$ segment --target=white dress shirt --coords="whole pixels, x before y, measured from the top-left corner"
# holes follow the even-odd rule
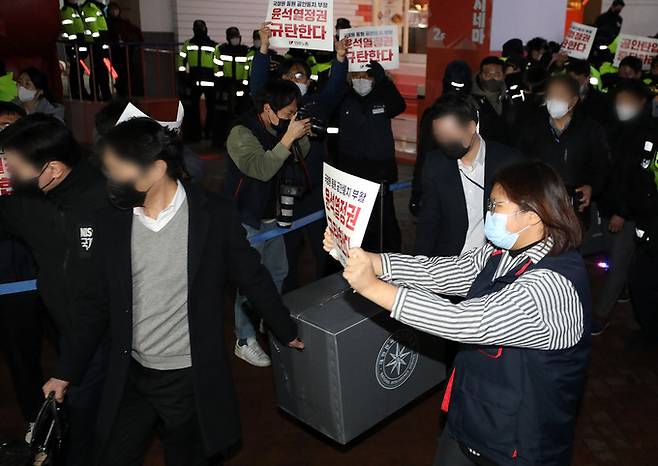
[[[168,224],[174,216],[186,199],[186,195],[185,190],[181,182],[177,180],[177,190],[169,205],[158,214],[157,218],[153,219],[145,214],[143,207],[137,207],[133,208],[133,213],[142,224],[151,231],[158,232]]]
[[[486,241],[484,230],[484,197],[485,159],[486,145],[484,140],[478,135],[480,142],[480,146],[475,159],[471,165],[464,164],[461,159],[457,161],[462,183],[466,204],[468,219],[468,228],[464,244],[461,253],[463,253],[473,249],[482,247]]]

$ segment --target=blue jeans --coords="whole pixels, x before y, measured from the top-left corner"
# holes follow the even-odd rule
[[[288,263],[286,253],[284,238],[280,236],[270,240],[251,246],[258,251],[261,257],[261,261],[265,267],[270,273],[274,283],[280,294],[283,283],[288,273]],[[235,322],[235,331],[237,339],[244,339],[255,337],[255,329],[249,317],[244,311],[243,306],[246,301],[245,297],[238,293],[236,297],[234,308]],[[277,228],[276,220],[268,223],[261,223],[260,229],[256,229],[248,225],[243,224],[248,237],[259,233],[263,233]]]

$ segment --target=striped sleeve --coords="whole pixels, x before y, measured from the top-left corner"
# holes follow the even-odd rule
[[[413,289],[403,286],[398,290],[392,312],[392,317],[422,331],[462,343],[517,347],[547,350],[567,349],[579,341],[583,333],[582,304],[572,283],[558,273],[545,269],[535,269],[525,274],[499,292],[454,304],[426,290]]]
[[[382,280],[412,289],[429,291],[433,293],[454,296],[465,296],[479,273],[492,253],[493,247],[487,244],[481,248],[466,252],[460,256],[438,257],[412,256],[397,254],[382,254]]]

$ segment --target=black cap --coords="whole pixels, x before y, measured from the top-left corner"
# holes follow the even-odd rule
[[[241,37],[240,32],[238,28],[233,26],[234,27],[231,27],[227,28],[226,33],[227,38],[230,39],[236,37]]]

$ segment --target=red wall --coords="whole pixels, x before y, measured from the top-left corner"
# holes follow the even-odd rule
[[[56,42],[60,31],[59,4],[58,0],[15,0],[2,2],[0,16],[0,60],[4,62],[8,71],[13,71],[15,78],[20,70],[32,66],[37,67],[48,74],[52,91],[56,98],[61,97],[61,82],[56,50]]]

